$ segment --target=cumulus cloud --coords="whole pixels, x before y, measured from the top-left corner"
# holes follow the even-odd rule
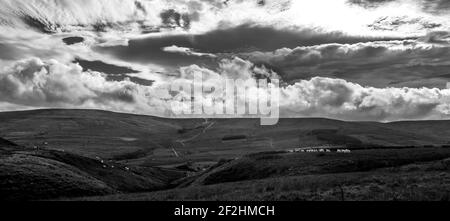
[[[192,82],[196,74],[201,74],[204,84],[215,87],[226,79],[253,79],[255,83],[258,78],[277,78],[276,74],[262,67],[255,66],[253,63],[237,58],[230,60],[222,60],[219,70],[212,70],[196,65],[187,66],[180,69],[177,77],[170,77],[151,86],[144,86],[136,84],[128,80],[118,81],[107,81],[104,74],[97,72],[84,72],[81,67],[76,64],[63,64],[53,60],[44,61],[35,58],[17,62],[15,65],[5,68],[0,75],[0,102],[7,105],[2,105],[3,109],[7,107],[38,107],[91,108],[165,116],[171,116],[171,103],[180,97],[170,92],[170,83],[175,79],[183,79],[187,82]],[[450,89],[410,88],[382,88],[366,87],[340,79],[317,77],[308,80],[303,80],[280,88],[280,112],[283,117],[325,117],[349,120],[372,120],[385,121],[405,119],[440,119],[449,117],[450,111]],[[206,96],[198,99],[203,102],[208,101],[210,97]]]
[[[291,84],[284,84],[280,89],[280,112],[282,117],[323,117],[346,120],[367,120],[384,121],[407,120],[440,119],[447,119],[450,114],[450,89],[426,88],[390,87],[384,88],[368,87],[341,79],[320,77],[316,77]],[[218,85],[226,79],[256,79],[259,73],[263,73],[264,77],[271,78],[277,78],[277,74],[267,69],[256,66],[252,63],[241,59],[237,58],[231,60],[223,60],[218,71],[211,70],[194,65],[181,69],[181,78],[192,80],[195,73],[202,73],[205,84]]]
[[[195,52],[193,49],[184,47],[179,47],[175,45],[170,46],[164,47],[162,49],[164,52],[175,53],[183,54],[191,56],[198,56],[203,57],[201,56],[212,57],[216,57],[216,55],[209,53],[205,53]]]
[[[261,78],[279,78],[283,79],[281,110],[283,117],[326,117],[350,120],[449,119],[449,91],[445,84],[450,78],[450,52],[448,2],[441,0],[326,0],[304,1],[280,0],[251,1],[163,0],[58,0],[1,0],[0,17],[0,74],[0,110],[48,107],[91,108],[165,116],[170,116],[169,103],[177,98],[168,89],[177,78],[191,83],[195,74],[201,73],[205,84],[214,87],[228,78],[257,80]],[[68,37],[83,38],[82,42],[67,46],[63,40]],[[204,96],[200,101],[210,99]]]
[[[447,42],[445,33],[432,33],[426,37],[419,40],[385,41],[370,42],[353,44],[326,44],[307,47],[284,48],[270,52],[259,52],[243,53],[242,56],[258,64],[263,64],[278,71],[284,80],[291,82],[300,79],[307,79],[316,76],[321,76],[347,79],[361,84],[380,87],[400,85],[405,82],[412,82],[420,87],[424,86],[444,88],[448,73],[447,71],[450,64],[447,58],[450,54],[450,46]],[[441,79],[438,81],[430,81],[437,78]],[[423,81],[421,86],[417,81]]]
[[[348,120],[372,120],[381,121],[404,120],[437,119],[448,118],[449,113],[450,89],[424,88],[382,88],[366,87],[340,79],[316,77],[309,80],[303,80],[299,82],[282,89],[281,105],[287,115],[292,116],[327,117]]]
[[[145,113],[158,115],[160,110],[158,101],[150,88],[136,84],[128,80],[120,81],[107,81],[104,74],[97,72],[83,72],[81,66],[74,64],[64,64],[54,60],[43,61],[37,58],[33,58],[17,62],[12,66],[5,68],[0,75],[0,101],[18,105],[33,107],[55,107],[78,108],[94,108],[120,111]]]
[[[65,108],[89,108],[163,116],[171,116],[170,102],[175,98],[170,94],[171,84],[175,79],[183,79],[188,83],[193,81],[195,74],[200,74],[204,80],[204,84],[212,87],[225,79],[256,79],[256,75],[268,76],[275,74],[255,66],[250,62],[242,60],[238,58],[222,61],[219,71],[210,70],[196,65],[192,65],[180,68],[176,76],[168,76],[156,82],[150,86],[146,86],[135,83],[128,79],[117,81],[109,81],[107,75],[99,72],[91,71],[84,71],[80,65],[73,63],[66,64],[53,60],[42,60],[38,58],[33,58],[18,61],[0,71],[0,97],[1,109],[16,107],[31,108],[56,107]]]
[[[165,35],[149,36],[145,38],[133,39],[128,42],[128,45],[121,46],[101,47],[94,47],[100,53],[109,54],[126,61],[144,64],[152,63],[165,67],[170,70],[191,64],[202,64],[214,69],[217,65],[218,59],[239,53],[257,51],[270,51],[285,47],[310,46],[334,42],[343,44],[387,40],[396,40],[400,38],[381,37],[349,36],[343,33],[337,32],[323,32],[313,29],[306,28],[299,30],[281,30],[273,27],[248,24],[240,26],[220,29],[201,34],[190,34],[180,33]],[[206,56],[191,56],[194,55],[201,55],[199,52]]]

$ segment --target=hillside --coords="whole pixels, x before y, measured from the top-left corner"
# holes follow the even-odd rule
[[[238,200],[249,201],[318,201],[329,200],[334,201],[395,200],[408,201],[415,200],[448,201],[450,197],[450,148],[411,148],[409,149],[359,150],[350,153],[299,153],[277,152],[252,154],[217,166],[196,176],[185,179],[177,188],[169,190],[143,193],[119,194],[97,197],[76,198],[71,200],[103,201],[168,200],[205,200],[234,201]]]
[[[120,163],[99,159],[92,159],[60,151],[41,149],[32,149],[18,146],[11,143],[2,143],[0,146],[0,199],[5,200],[31,200],[96,195],[102,195],[116,193],[151,191],[165,189],[169,188],[172,181],[185,176],[183,172],[158,168],[152,168],[128,167]]]
[[[29,200],[111,195],[103,199],[136,199],[134,192],[152,192],[141,196],[146,199],[162,199],[160,193],[171,193],[175,199],[228,199],[232,195],[193,197],[188,194],[200,191],[206,195],[217,188],[228,189],[242,184],[242,191],[256,191],[253,182],[264,183],[272,194],[279,194],[275,197],[260,196],[264,199],[284,199],[278,188],[271,187],[273,182],[282,182],[281,186],[299,182],[306,176],[312,180],[334,180],[339,177],[338,183],[348,179],[359,188],[358,177],[380,174],[381,180],[404,179],[419,179],[409,172],[419,173],[420,177],[432,176],[426,186],[438,190],[445,186],[435,186],[437,182],[447,183],[450,133],[450,124],[446,121],[399,122],[388,123],[366,122],[348,122],[326,119],[283,119],[275,126],[259,126],[259,119],[170,119],[93,110],[59,110],[55,109],[0,113],[0,183],[0,198],[10,200]],[[351,154],[329,153],[296,153],[291,150],[300,147],[314,147],[324,145],[352,149]],[[404,171],[398,177],[389,170]],[[168,192],[154,192],[154,191],[176,188]],[[446,174],[441,180],[437,178],[442,171]],[[419,168],[411,171],[403,167]]]
[[[325,119],[280,119],[279,125],[271,126],[259,126],[259,119],[167,119],[149,116],[132,115],[93,110],[35,110],[29,111],[0,113],[0,136],[26,147],[44,147],[48,149],[61,150],[80,155],[93,158],[98,157],[126,162],[128,165],[165,166],[179,165],[188,161],[209,164],[216,162],[221,159],[232,159],[247,154],[259,152],[285,150],[300,147],[320,145],[344,145],[348,148],[369,148],[387,146],[414,146],[447,145],[450,141],[450,124],[446,121],[402,122],[388,123],[366,122],[347,122]]]

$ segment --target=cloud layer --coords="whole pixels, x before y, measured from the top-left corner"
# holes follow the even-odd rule
[[[358,84],[347,82],[346,80],[316,77],[309,80],[304,80],[283,89],[283,95],[281,100],[284,101],[281,105],[289,116],[308,116],[336,118],[347,120],[366,120],[387,121],[421,119],[441,119],[449,116],[450,89],[408,88],[382,88],[364,87]]]
[[[16,62],[13,66],[5,68],[0,75],[0,101],[23,106],[34,107],[54,107],[77,108],[98,108],[119,111],[147,113],[145,111],[152,111],[146,114],[159,114],[158,103],[153,103],[151,88],[142,86],[134,83],[128,80],[120,81],[106,81],[106,75],[98,72],[84,72],[81,66],[74,64],[65,65],[55,60],[43,61],[37,58],[33,58]]]
[[[0,0],[0,111],[46,107],[91,108],[171,117],[170,103],[179,98],[169,90],[171,83],[177,80],[191,82],[195,74],[202,73],[205,84],[214,87],[229,79],[250,79],[255,82],[261,78],[276,78],[282,81],[280,109],[282,117],[324,117],[348,120],[372,120],[383,121],[433,119],[449,119],[449,92],[447,88],[450,77],[450,8],[447,0],[267,0],[263,1],[221,0],[75,0]],[[210,97],[202,97],[197,100],[209,102]]]
[[[14,65],[5,69],[0,76],[0,101],[27,107],[99,108],[103,109],[164,116],[171,112],[171,102],[180,97],[170,93],[170,79],[166,83],[149,86],[140,85],[127,80],[111,82],[106,80],[106,75],[96,72],[83,72],[81,67],[76,64],[67,65],[61,64],[54,60],[44,61],[37,59],[31,59],[18,62]],[[386,121],[404,119],[439,119],[450,115],[450,89],[408,88],[382,88],[366,87],[340,79],[317,77],[308,80],[303,80],[294,84],[281,87],[280,108],[283,117],[325,117],[349,120],[371,120]],[[205,83],[214,86],[227,79],[256,79],[262,76],[274,78],[276,74],[239,58],[231,60],[222,60],[219,70],[215,71],[193,65],[181,68],[177,79],[185,79],[187,83],[192,81],[196,73],[201,73]]]
[[[339,44],[335,43],[318,45],[306,47],[286,48],[279,49],[272,52],[263,52],[255,51],[248,53],[244,53],[240,55],[258,64],[264,64],[277,70],[283,79],[290,82],[301,79],[307,79],[318,75],[326,77],[343,78],[360,84],[381,87],[385,86],[432,87],[446,88],[446,81],[450,80],[449,69],[450,61],[446,58],[450,57],[450,46],[447,32],[431,33],[418,40],[405,40],[381,41],[351,44]]]

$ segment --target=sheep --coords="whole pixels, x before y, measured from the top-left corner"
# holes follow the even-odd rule
[[[347,149],[338,149],[337,152],[340,153],[351,153],[351,150]]]

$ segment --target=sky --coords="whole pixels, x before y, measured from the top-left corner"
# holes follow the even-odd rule
[[[191,81],[196,73],[200,73],[207,84],[216,85],[227,79],[248,79],[256,81],[262,77],[280,79],[280,117],[321,117],[353,121],[450,120],[450,46],[450,1],[444,0],[167,0],[0,0],[0,111],[8,111],[41,108],[83,108],[171,117],[171,102],[180,98],[169,90],[171,83],[177,80]]]

